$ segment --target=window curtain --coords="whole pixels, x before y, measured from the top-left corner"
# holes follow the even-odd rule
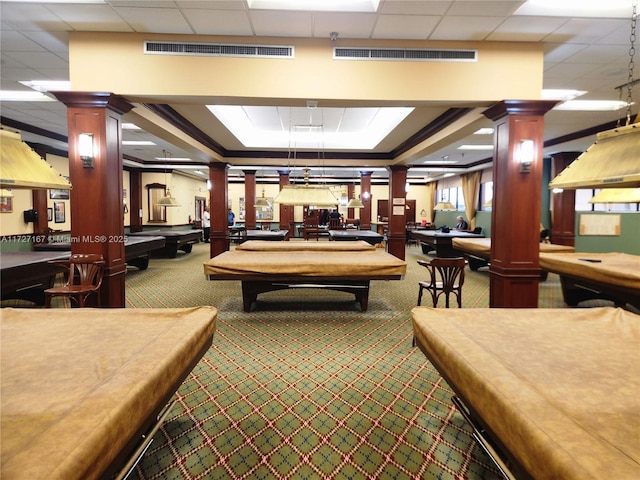
[[[426,184],[427,194],[427,205],[426,212],[427,214],[426,219],[429,224],[433,223],[434,219],[434,208],[436,204],[437,182],[431,182]]]
[[[469,223],[469,229],[472,230],[475,228],[475,218],[477,209],[479,190],[482,174],[481,170],[469,173],[460,176],[465,205],[465,210]]]

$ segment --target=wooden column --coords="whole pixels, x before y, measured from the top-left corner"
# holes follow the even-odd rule
[[[490,307],[526,307],[537,308],[540,272],[539,263],[539,236],[541,192],[544,115],[557,102],[549,101],[507,101],[498,103],[483,113],[495,123],[493,174],[494,192],[491,225],[492,236],[490,266]],[[521,139],[533,140],[533,161],[528,172],[523,172],[519,162]]]
[[[256,170],[244,170],[245,186],[245,227],[248,229],[256,229],[256,224],[255,204],[256,198]]]
[[[227,187],[228,171],[228,165],[223,163],[213,163],[209,165],[209,177],[211,188],[209,193],[210,219],[210,255],[212,258],[219,254],[229,250],[228,227],[228,191]]]
[[[129,209],[130,213],[130,232],[138,232],[143,230],[143,225],[142,210],[143,206],[142,199],[143,192],[142,181],[142,171],[139,169],[133,169],[129,171],[130,183],[130,193],[129,197],[130,201]]]
[[[403,260],[405,259],[406,219],[406,195],[405,186],[408,167],[403,165],[395,165],[389,167],[389,212],[387,248],[388,252]]]
[[[365,208],[360,209],[360,230],[370,230],[371,226],[371,207],[372,203],[371,194],[371,179],[372,171],[360,171],[361,181],[361,200]]]
[[[131,110],[132,105],[121,97],[108,93],[78,92],[58,92],[54,95],[67,106],[68,118],[69,162],[70,180],[73,186],[70,196],[71,234],[71,253],[101,253],[106,263],[101,290],[101,304],[107,307],[125,307],[125,272],[123,202],[123,174],[121,144],[121,116]],[[92,166],[86,166],[80,157],[78,137],[83,133],[93,134],[94,150],[94,161]]]
[[[551,239],[552,243],[562,245],[575,246],[575,190],[571,189],[556,193],[552,193],[552,216]],[[553,166],[552,167],[553,177],[557,176],[577,158],[582,153],[578,152],[563,152],[552,155]]]
[[[295,237],[294,206],[290,205],[279,204],[280,229],[288,229],[287,240],[291,238]],[[278,170],[279,178],[279,189],[282,190],[282,187],[289,184],[289,170]]]

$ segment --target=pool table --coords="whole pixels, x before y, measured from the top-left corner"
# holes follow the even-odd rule
[[[0,414],[0,477],[17,480],[52,478],[85,480],[114,477],[128,472],[136,459],[140,457],[171,410],[175,393],[211,345],[216,326],[217,310],[213,307],[138,309],[2,309],[2,346]]]
[[[612,300],[617,306],[622,306],[628,303],[636,308],[640,309],[640,256],[621,253],[540,253],[540,267],[550,272],[557,273],[560,277],[564,300],[567,305],[574,306],[585,300],[597,299]]]
[[[412,310],[412,322],[416,343],[454,392],[453,403],[472,426],[475,440],[496,460],[497,465],[516,479],[564,479],[568,480],[640,478],[640,316],[620,308],[606,307],[586,309],[445,309],[417,307]]]
[[[57,274],[62,272],[66,269],[58,264],[52,264],[48,262],[70,259],[70,251],[55,252],[47,251],[26,251],[22,252],[0,252],[0,276],[1,300],[16,299],[30,301],[43,307],[45,298],[44,290],[53,286]]]
[[[471,270],[476,270],[481,267],[489,265],[491,245],[491,238],[463,238],[457,237],[452,240],[452,247],[466,255],[469,262],[469,266]],[[540,252],[574,252],[574,246],[559,245],[546,243],[540,243],[539,248]]]
[[[249,312],[261,293],[291,288],[322,288],[346,292],[354,295],[363,312],[368,308],[370,280],[401,280],[406,272],[406,262],[395,257],[362,241],[354,242],[283,242],[251,241],[239,246],[233,251],[224,252],[204,263],[204,275],[209,280],[241,280],[244,312]]]
[[[426,254],[431,250],[435,250],[438,257],[455,257],[460,256],[459,252],[453,247],[452,242],[453,238],[484,238],[484,234],[476,234],[471,232],[451,230],[447,233],[437,230],[411,230],[411,238],[420,241],[423,253]]]
[[[384,240],[384,235],[379,234],[370,230],[329,230],[329,239],[333,241],[353,241],[362,240],[372,245],[381,244]]]
[[[158,249],[153,251],[154,255],[166,256],[170,258],[176,258],[178,250],[188,253],[192,251],[193,244],[198,243],[202,237],[203,231],[199,229],[181,230],[147,230],[139,232],[132,232],[126,235],[133,237],[146,237],[161,236],[165,238],[165,244],[164,248]]]
[[[148,269],[150,255],[152,251],[165,248],[165,237],[161,236],[139,236],[137,237],[125,236],[125,260],[128,265],[132,265],[142,270]],[[34,251],[70,251],[71,247],[71,242],[55,242],[53,243],[33,244]]]
[[[246,230],[246,239],[249,240],[277,241],[285,241],[289,230]]]

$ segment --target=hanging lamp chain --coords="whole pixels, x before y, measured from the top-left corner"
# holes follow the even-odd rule
[[[626,124],[627,126],[631,124],[632,90],[633,88],[635,46],[637,17],[637,8],[638,2],[633,2],[632,9],[630,38],[629,61],[628,68],[627,91],[627,97]]]

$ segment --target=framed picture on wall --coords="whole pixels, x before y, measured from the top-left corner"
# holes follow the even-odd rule
[[[49,195],[50,199],[56,199],[67,200],[70,198],[69,194],[69,190],[60,190],[53,189],[49,190]]]
[[[65,214],[65,203],[63,202],[54,202],[54,206],[53,208],[55,216],[55,223],[64,223],[66,219]]]
[[[13,209],[12,203],[13,199],[12,197],[0,197],[0,213],[10,213],[14,210]]]
[[[48,221],[53,221],[53,208],[47,208],[47,213]]]

